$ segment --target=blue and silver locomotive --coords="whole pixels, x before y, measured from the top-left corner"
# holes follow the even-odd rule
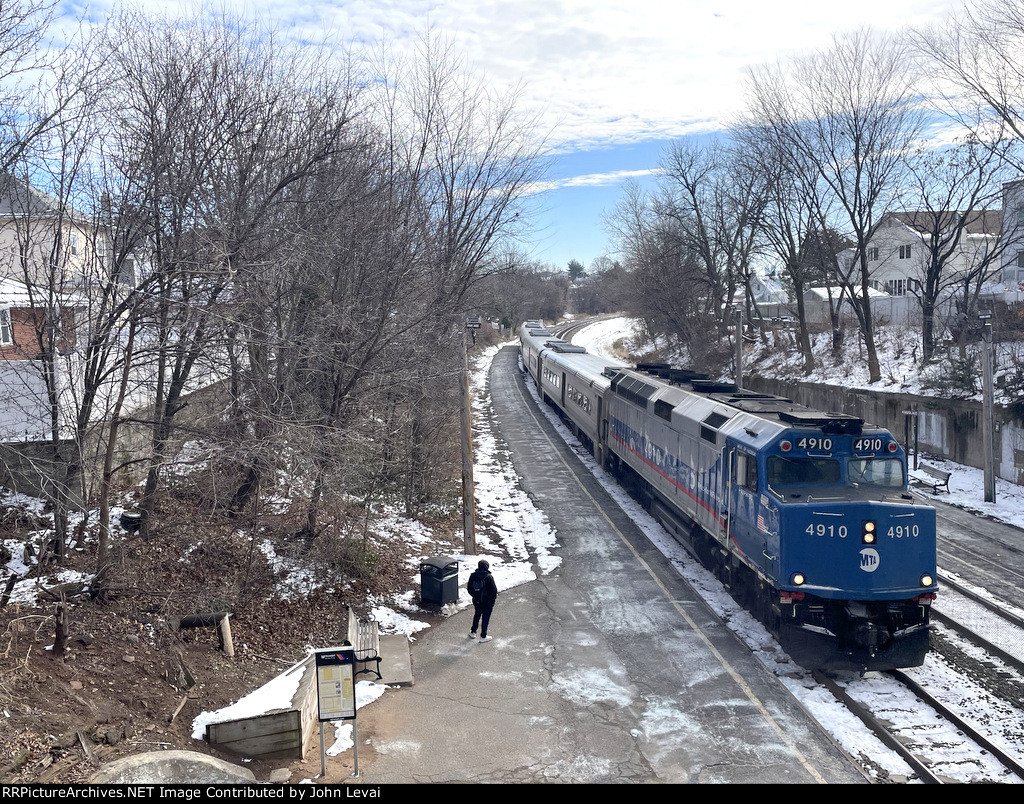
[[[520,332],[524,365],[546,400],[554,405],[601,462],[629,486],[670,532],[726,585],[769,629],[792,658],[803,666],[826,669],[882,669],[921,665],[928,649],[929,608],[936,591],[935,511],[908,493],[905,450],[889,432],[847,415],[814,411],[784,398],[752,392],[658,363],[628,367],[590,354],[554,337],[533,321]]]

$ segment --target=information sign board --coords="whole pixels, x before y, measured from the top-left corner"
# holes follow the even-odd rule
[[[355,683],[355,663],[354,648],[347,646],[317,650],[315,656],[318,708],[318,718],[320,722],[351,719],[356,718]]]

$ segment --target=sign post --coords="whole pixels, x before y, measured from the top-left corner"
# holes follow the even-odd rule
[[[464,329],[460,344],[461,377],[460,381],[461,417],[460,425],[461,433],[463,512],[464,536],[464,550],[467,555],[476,555],[475,522],[475,510],[472,441],[471,406],[468,370],[468,353]],[[475,329],[471,329],[470,319],[467,318],[467,330],[475,333]]]
[[[353,731],[354,770],[352,777],[358,777],[358,741],[356,733],[355,662],[355,652],[352,646],[318,649],[315,654],[316,681],[320,735],[321,761],[321,776],[326,776],[326,761],[324,735],[324,723],[337,720],[352,720]]]
[[[908,464],[909,464],[911,452],[913,452],[913,466],[907,468],[911,468],[916,471],[918,468],[918,435],[919,427],[916,409],[909,409],[901,411],[905,418],[904,435],[904,441]],[[913,431],[914,435],[913,450],[911,450],[910,434],[911,430],[911,422],[913,422]]]
[[[741,303],[733,308],[733,317],[735,325],[735,342],[734,347],[735,355],[734,359],[735,363],[735,383],[738,387],[742,387],[743,379],[743,364],[742,345],[744,322],[744,308]]]

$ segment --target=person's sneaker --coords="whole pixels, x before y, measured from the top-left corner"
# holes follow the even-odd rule
[[[484,636],[486,637],[481,637],[480,641],[481,643],[491,641],[493,637],[489,636]]]
[[[469,639],[476,639],[476,633],[474,632],[470,632],[468,636]]]

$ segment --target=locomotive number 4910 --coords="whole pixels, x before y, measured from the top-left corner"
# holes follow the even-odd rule
[[[808,535],[824,537],[824,536],[833,537],[846,538],[848,534],[848,528],[844,525],[838,525],[818,523],[812,523],[804,530]]]
[[[803,437],[797,440],[797,446],[799,449],[814,450],[831,450],[833,446],[832,439],[828,438]]]

